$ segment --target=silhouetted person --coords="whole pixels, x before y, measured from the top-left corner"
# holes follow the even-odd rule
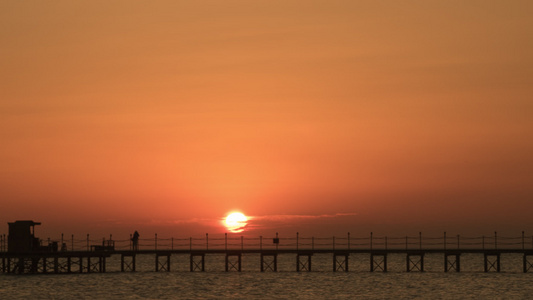
[[[133,245],[133,250],[136,251],[138,250],[138,246],[139,234],[137,231],[135,231],[132,238],[131,238]]]

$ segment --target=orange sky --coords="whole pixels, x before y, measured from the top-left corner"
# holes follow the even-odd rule
[[[26,218],[44,223],[39,229],[47,233],[126,233],[136,230],[146,234],[158,231],[173,236],[225,231],[217,220],[236,209],[252,217],[247,234],[299,231],[324,235],[350,231],[355,235],[369,232],[404,233],[421,230],[489,233],[494,230],[533,233],[533,18],[532,1],[358,1],[63,1],[0,1],[0,224],[0,232],[7,232],[7,222]]]

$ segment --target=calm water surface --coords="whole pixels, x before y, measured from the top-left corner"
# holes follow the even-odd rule
[[[322,299],[328,298],[339,299],[357,298],[366,299],[416,298],[423,299],[433,298],[440,299],[531,299],[533,295],[533,273],[521,274],[521,256],[511,256],[502,258],[503,273],[482,273],[483,263],[482,256],[465,256],[462,260],[464,272],[458,273],[443,273],[442,257],[438,255],[427,257],[426,264],[427,271],[423,273],[405,272],[405,256],[389,257],[389,273],[368,272],[368,256],[350,256],[350,272],[331,272],[332,259],[329,255],[313,257],[313,272],[295,272],[295,262],[292,256],[279,256],[279,273],[259,272],[259,258],[252,255],[244,258],[243,272],[224,272],[224,256],[207,257],[207,272],[188,273],[188,257],[182,256],[172,257],[172,272],[153,272],[155,258],[146,256],[138,261],[138,272],[132,273],[114,272],[121,266],[116,262],[120,259],[114,256],[108,263],[109,273],[42,275],[0,275],[0,299],[210,299],[217,298],[264,299],[273,298]]]

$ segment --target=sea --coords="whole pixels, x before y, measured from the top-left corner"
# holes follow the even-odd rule
[[[190,272],[189,255],[171,255],[171,272],[155,272],[155,255],[138,255],[136,272],[120,272],[120,256],[114,255],[107,260],[107,273],[13,275],[0,273],[0,299],[533,299],[533,273],[522,273],[522,254],[503,254],[501,260],[501,272],[484,272],[483,255],[465,254],[461,256],[461,272],[444,272],[444,259],[442,254],[427,254],[424,263],[424,272],[406,272],[406,256],[399,254],[390,254],[388,260],[388,272],[369,272],[370,263],[368,254],[352,254],[349,258],[349,272],[333,272],[332,254],[315,254],[312,258],[312,272],[296,272],[296,256],[289,254],[278,255],[278,272],[260,272],[260,257],[254,254],[242,255],[242,272],[225,272],[225,255],[206,255],[205,272]]]

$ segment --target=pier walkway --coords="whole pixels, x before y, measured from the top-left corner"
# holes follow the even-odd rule
[[[88,234],[85,239],[66,238],[42,240],[39,251],[20,252],[8,251],[6,235],[0,235],[0,244],[1,272],[12,274],[27,274],[90,273],[107,272],[110,256],[120,256],[120,272],[133,272],[137,270],[137,256],[151,256],[154,260],[154,272],[171,271],[171,255],[188,256],[190,272],[206,270],[206,256],[215,255],[224,257],[225,271],[242,271],[242,257],[251,254],[259,257],[259,272],[278,271],[278,255],[294,255],[296,259],[294,270],[298,272],[312,271],[313,256],[317,254],[326,254],[332,257],[331,271],[349,272],[350,254],[368,254],[368,271],[373,272],[388,272],[388,255],[395,254],[405,255],[405,272],[423,272],[426,254],[441,254],[443,258],[442,271],[461,272],[461,255],[466,254],[479,254],[483,256],[483,271],[488,272],[501,272],[501,254],[522,254],[522,269],[524,273],[533,271],[533,236],[527,238],[523,232],[521,236],[511,237],[499,237],[495,231],[494,236],[464,237],[458,236],[450,237],[445,233],[440,237],[423,237],[421,233],[417,236],[391,237],[369,235],[365,237],[351,237],[349,233],[343,237],[318,238],[312,237],[301,237],[298,233],[292,237],[255,238],[249,238],[224,235],[222,238],[210,238],[208,234],[200,238],[158,238],[157,233],[152,239],[139,239],[138,250],[134,250],[131,239],[114,241],[113,237],[91,240]]]

